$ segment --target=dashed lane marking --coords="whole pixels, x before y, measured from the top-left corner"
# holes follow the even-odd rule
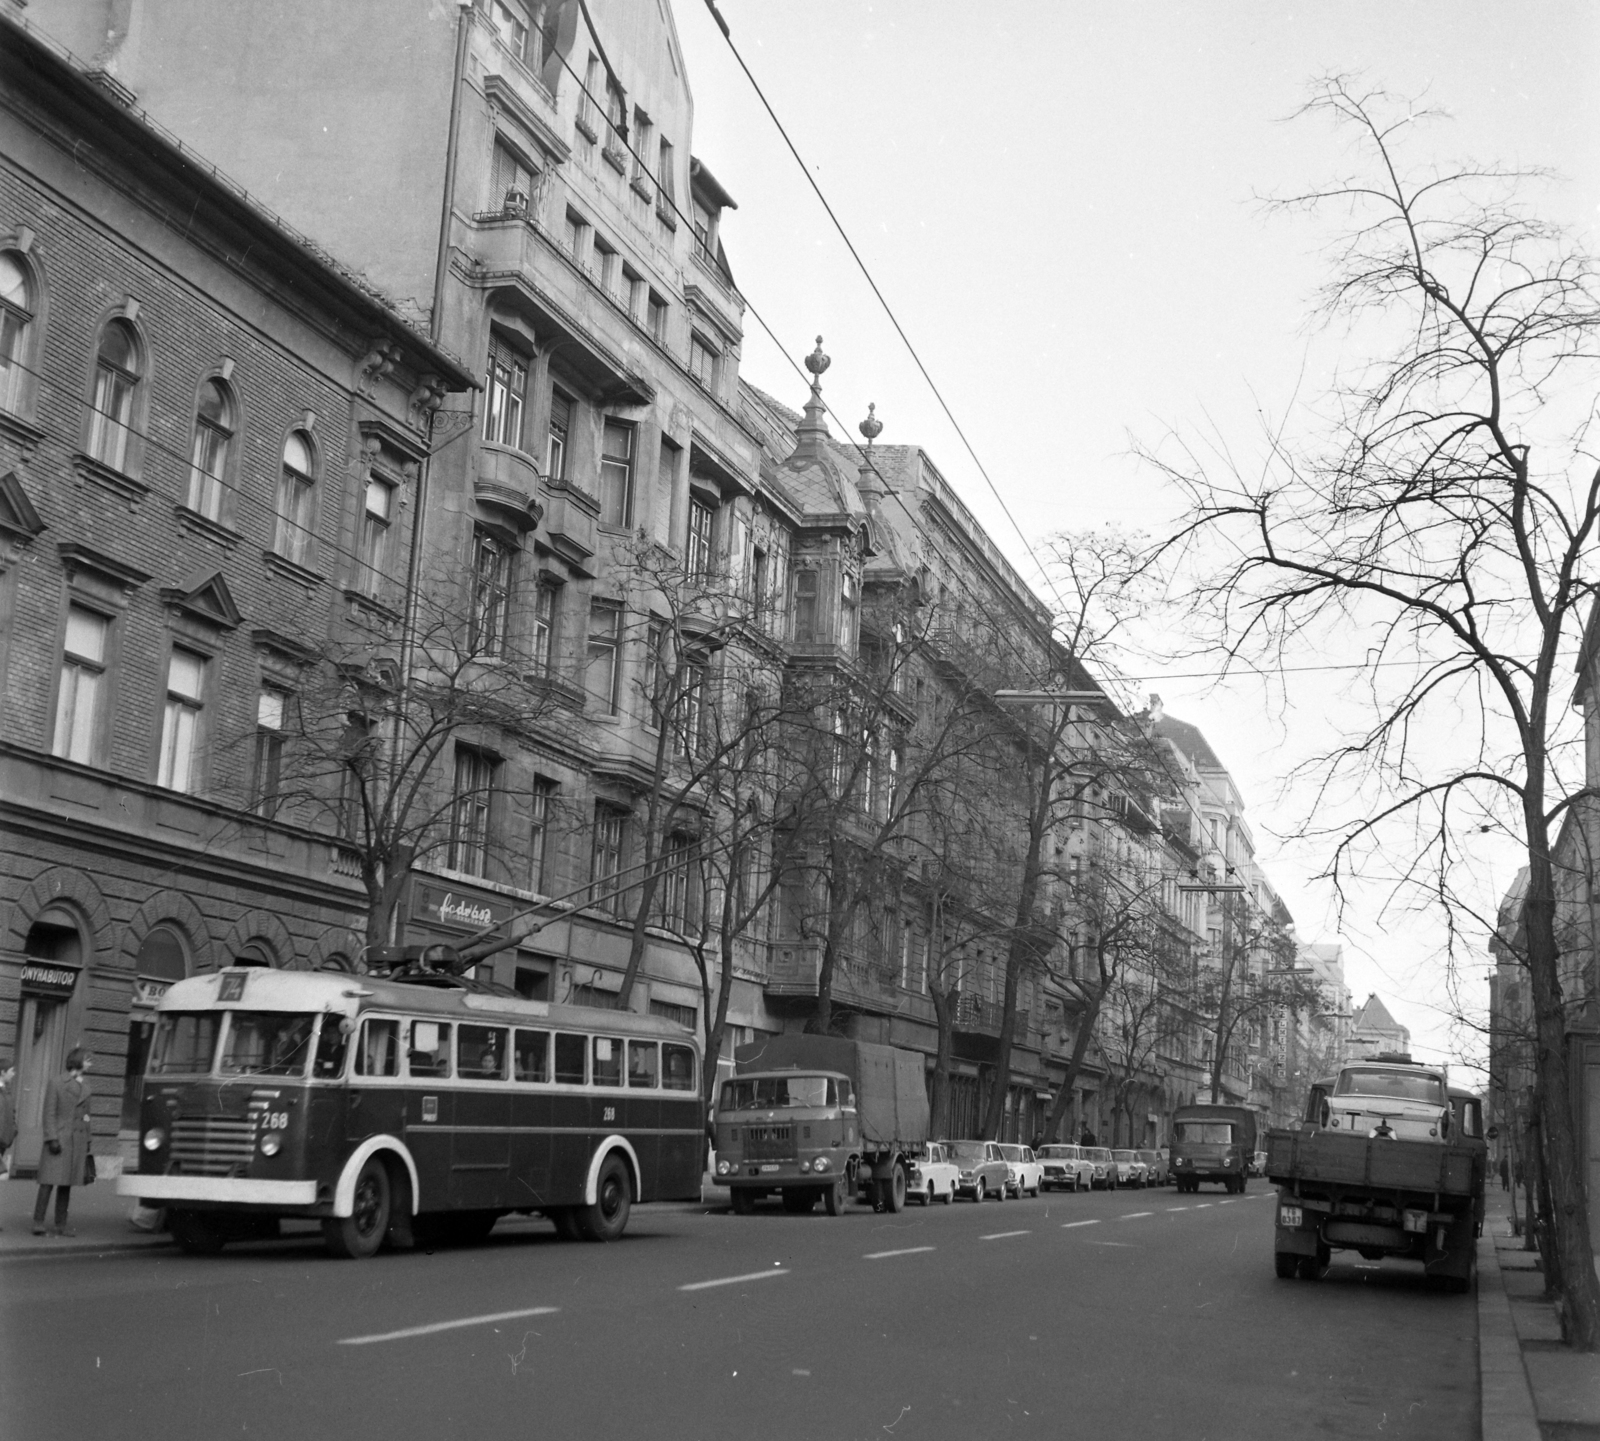
[[[337,1344],[347,1346],[359,1346],[434,1334],[450,1330],[557,1313],[558,1307],[535,1307],[450,1320],[388,1332],[340,1339]]]
[[[1150,1216],[1154,1213],[1146,1210],[1140,1212],[1124,1214],[1120,1219],[1124,1220],[1141,1218]]]
[[[1185,1205],[1166,1208],[1169,1213],[1187,1211],[1191,1207]]]
[[[989,1241],[1009,1238],[1031,1234],[1030,1230],[1023,1229],[997,1233],[979,1236],[981,1241]]]
[[[1203,1209],[1210,1208],[1216,1203],[1197,1203],[1194,1208],[1197,1209]]]
[[[775,1268],[768,1270],[714,1279],[681,1285],[678,1290],[690,1292],[770,1278],[790,1274],[788,1268]]]
[[[936,1247],[929,1245],[883,1251],[865,1254],[863,1259],[882,1259],[934,1251]]]
[[[1063,1224],[1062,1228],[1067,1229],[1098,1224],[1100,1223],[1099,1218],[1076,1221]]]

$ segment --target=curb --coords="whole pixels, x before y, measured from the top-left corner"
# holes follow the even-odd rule
[[[1477,1239],[1477,1292],[1480,1404],[1480,1434],[1483,1441],[1541,1441],[1541,1432],[1522,1355],[1521,1341],[1516,1330],[1492,1234],[1484,1234]]]

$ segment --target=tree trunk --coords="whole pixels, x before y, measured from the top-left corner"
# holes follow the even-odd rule
[[[942,991],[937,987],[930,985],[929,991],[935,1014],[937,1033],[936,1051],[930,1112],[930,1123],[932,1134],[935,1138],[946,1136],[949,1131],[949,1108],[950,1074],[953,1046],[953,1022],[956,992],[953,988]]]
[[[1067,1108],[1071,1103],[1073,1088],[1083,1062],[1104,995],[1103,988],[1090,999],[1081,1015],[1072,1053],[1062,1082],[1052,1107],[1045,1131],[1047,1141],[1056,1139]]]

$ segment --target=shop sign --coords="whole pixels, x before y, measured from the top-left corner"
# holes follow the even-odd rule
[[[514,914],[518,907],[510,903],[461,889],[424,883],[418,885],[414,916],[434,924],[462,930],[475,931],[499,924]]]
[[[166,993],[172,983],[167,981],[138,978],[135,982],[133,1001],[135,1005],[145,1007],[154,1007]]]
[[[34,994],[59,995],[64,996],[72,994],[79,974],[76,969],[37,962],[26,962],[21,971],[21,986]]]

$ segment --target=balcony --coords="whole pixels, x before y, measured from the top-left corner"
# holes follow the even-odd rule
[[[541,518],[542,509],[536,498],[540,475],[529,457],[514,448],[483,442],[477,451],[474,498],[494,519],[520,533],[534,529]]]
[[[850,956],[841,956],[835,962],[831,997],[836,1003],[880,1011],[900,1009],[903,997],[892,969]],[[776,942],[771,946],[765,990],[769,997],[816,997],[823,949],[817,944]]]
[[[579,574],[593,577],[597,527],[600,510],[599,501],[569,479],[549,477],[542,481],[542,492],[548,504],[544,517],[544,529],[536,542],[561,557]]]
[[[994,1038],[999,1038],[1004,1011],[1001,1004],[975,995],[963,994],[958,996],[953,1024],[957,1032]],[[1013,1041],[1019,1043],[1026,1042],[1029,1035],[1030,1019],[1028,1011],[1018,1010],[1013,1027]]]

